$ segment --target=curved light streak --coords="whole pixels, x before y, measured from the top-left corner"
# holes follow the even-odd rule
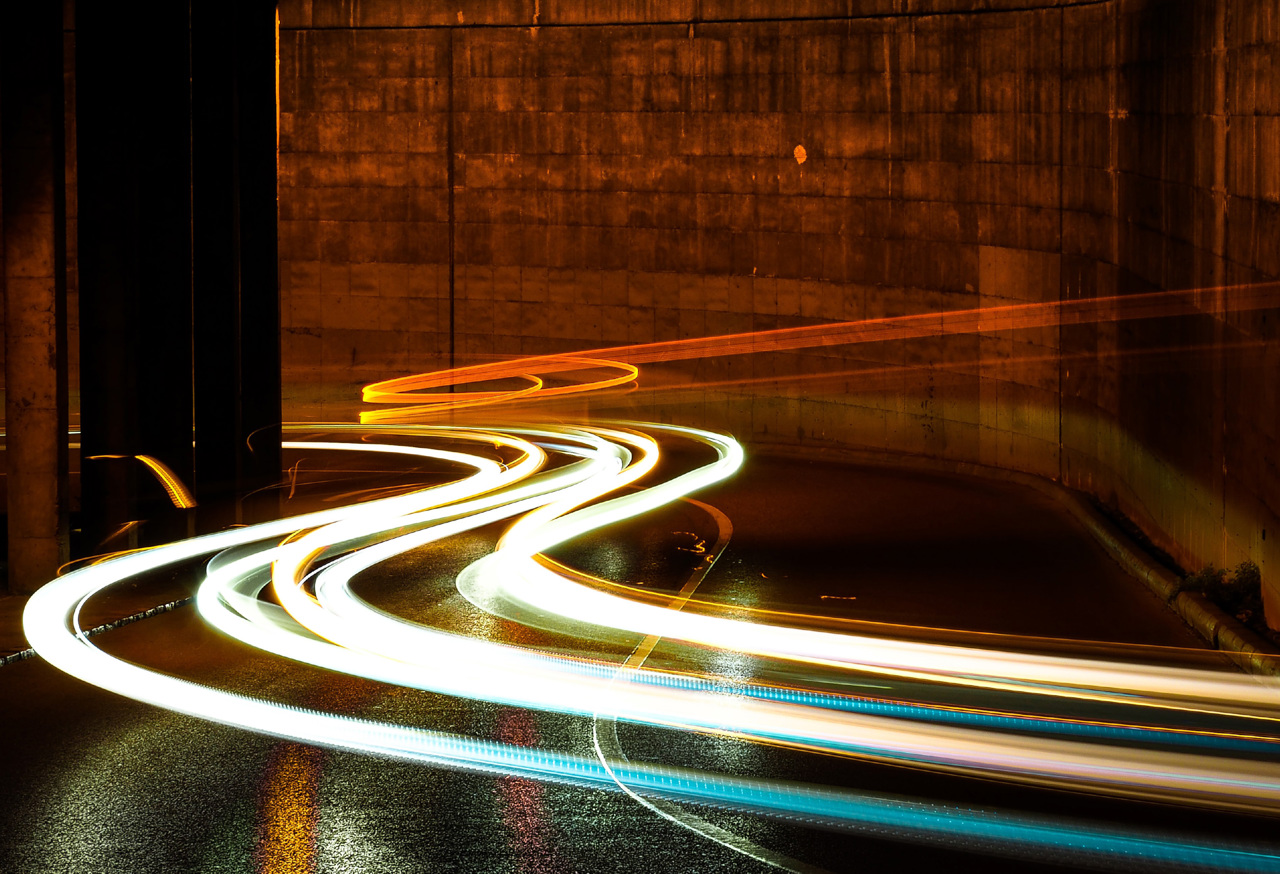
[[[419,402],[419,406],[362,413],[362,422],[420,421],[440,411],[517,400],[537,400],[627,384],[639,374],[635,365],[727,356],[1048,327],[1248,311],[1275,307],[1280,301],[1280,281],[1202,288],[1180,289],[1091,298],[1006,305],[848,321],[594,349],[557,355],[527,357],[402,377],[370,384],[363,392],[366,403]],[[622,376],[546,389],[536,375],[599,367],[623,370]],[[443,388],[475,381],[522,378],[533,383],[517,391],[452,394],[417,393],[422,389]]]
[[[368,385],[363,389],[363,400],[368,403],[397,403],[414,402],[415,405],[361,413],[361,423],[421,421],[443,411],[509,402],[535,397],[541,399],[592,392],[628,384],[636,380],[639,370],[633,363],[574,355],[551,355],[488,363],[386,380]],[[614,376],[548,387],[540,375],[592,369],[615,371]],[[437,392],[423,390],[450,388],[474,382],[503,380],[521,379],[530,383],[522,388],[503,391]]]
[[[97,460],[137,458],[155,477],[174,506],[181,509],[188,509],[197,506],[194,497],[186,485],[168,466],[153,456],[142,454],[136,456],[112,454],[101,454],[99,455],[85,456],[85,460]]]
[[[826,652],[837,635],[804,629],[746,625],[729,638],[729,620],[701,615],[691,626],[669,622],[677,614],[631,603],[638,617],[618,619],[619,599],[567,582],[533,559],[540,551],[599,527],[639,514],[726,477],[742,463],[741,448],[727,437],[665,426],[643,427],[703,440],[717,449],[717,461],[634,493],[602,498],[652,471],[658,455],[654,438],[628,428],[548,429],[511,433],[436,431],[519,451],[520,459],[508,466],[466,453],[347,443],[290,444],[309,448],[412,452],[470,467],[475,472],[456,481],[405,495],[185,541],[73,572],[36,593],[24,619],[29,640],[51,663],[101,686],[160,706],[288,738],[458,766],[608,787],[617,779],[637,793],[855,823],[886,822],[893,833],[941,834],[961,826],[1015,854],[1030,846],[1063,848],[1061,832],[1019,819],[922,811],[906,801],[873,802],[836,792],[817,805],[808,789],[698,775],[671,781],[668,770],[566,757],[292,708],[159,675],[110,658],[79,633],[75,618],[88,596],[127,575],[217,550],[260,546],[213,569],[199,595],[200,610],[221,628],[291,658],[400,684],[572,712],[610,712],[624,718],[940,767],[1003,773],[1056,783],[1117,781],[1142,794],[1272,810],[1280,783],[1274,768],[1246,762],[1088,746],[852,712],[842,697],[761,687],[728,695],[703,678],[636,672],[626,684],[615,684],[616,665],[568,660],[441,634],[378,613],[351,595],[349,582],[358,571],[422,543],[522,512],[493,553],[468,571],[544,608],[550,592],[587,608],[553,604],[573,618],[646,634],[659,634],[845,670],[894,670],[963,682],[1022,688],[1062,669],[1061,660],[1043,659],[1036,670],[1007,670],[1009,655],[863,639]],[[1218,863],[1249,868],[1271,866],[1275,856],[1198,846],[1108,835],[1095,829],[1089,838],[1109,856],[1121,851],[1183,864],[1206,853]],[[1192,707],[1232,700],[1236,685],[1183,672],[1170,689],[1157,683],[1159,707],[1186,706],[1177,697],[1192,688]],[[270,572],[280,600],[317,636],[307,635],[280,611],[254,598]],[[549,440],[581,460],[550,471],[536,439]],[[328,563],[316,576],[314,597],[305,588],[314,561],[356,546],[364,548]],[[1276,699],[1271,688],[1243,712],[1256,718]],[[1093,666],[1107,676],[1126,675],[1133,681],[1131,666]],[[1086,684],[1059,677],[1054,683],[1069,692]],[[927,662],[938,657],[960,660],[939,670]],[[279,546],[265,541],[306,531]],[[751,635],[763,633],[766,645],[751,644]]]
[[[480,561],[464,579],[469,597],[478,602],[484,597],[501,598],[565,619],[641,634],[649,634],[767,658],[784,659],[836,670],[850,669],[883,675],[1046,696],[1121,703],[1275,721],[1280,715],[1280,685],[1275,678],[1227,675],[1211,672],[1030,654],[827,632],[781,625],[751,624],[720,616],[673,611],[578,584],[534,559],[534,554],[525,549],[518,554],[502,556],[501,552]],[[545,549],[560,541],[543,542]]]

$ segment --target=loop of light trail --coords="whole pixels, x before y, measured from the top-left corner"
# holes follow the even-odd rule
[[[370,403],[399,403],[412,402],[417,405],[361,413],[361,422],[366,423],[419,421],[449,410],[511,402],[536,396],[541,399],[593,392],[628,384],[638,377],[638,368],[630,363],[572,355],[543,356],[475,365],[387,380],[366,386],[363,391],[363,401]],[[570,381],[562,385],[547,387],[541,375],[592,369],[615,371],[614,375],[591,381]],[[518,389],[443,393],[428,391],[483,381],[498,381],[520,379],[530,383]]]

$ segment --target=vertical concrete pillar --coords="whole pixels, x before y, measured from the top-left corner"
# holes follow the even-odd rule
[[[60,3],[8,3],[0,7],[0,197],[2,201],[3,287],[5,306],[5,400],[8,525],[8,588],[14,594],[31,593],[52,577],[67,557],[67,404],[64,185],[63,156],[62,43]]]

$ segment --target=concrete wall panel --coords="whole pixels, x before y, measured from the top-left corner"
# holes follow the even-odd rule
[[[452,348],[458,357],[527,354],[839,321],[1273,280],[1280,276],[1280,98],[1274,17],[1259,3],[1123,0],[1084,4],[924,0],[908,5],[867,0],[794,3],[787,21],[750,0],[650,0],[605,4],[574,0],[432,3],[285,0],[281,6],[281,225],[287,366],[298,374],[381,376],[439,366]],[[650,367],[648,382],[685,391],[650,412],[730,428],[744,436],[883,448],[1007,466],[1063,480],[1128,514],[1187,568],[1258,560],[1272,593],[1280,590],[1276,311],[1237,313],[1224,306],[1197,316],[1027,329]]]

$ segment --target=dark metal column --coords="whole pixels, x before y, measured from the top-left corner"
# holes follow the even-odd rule
[[[179,509],[137,456],[157,458],[186,484],[192,480],[190,161],[189,21],[186,5],[157,1],[125,4],[79,3],[77,9],[77,97],[80,276],[82,432],[82,484],[86,551],[94,552],[171,539],[188,533],[189,513]]]
[[[8,523],[8,589],[14,593],[31,593],[53,577],[67,557],[67,393],[62,15],[60,5],[49,1],[0,5],[0,201],[3,205],[0,232],[3,236],[1,280],[5,307],[5,410]]]
[[[281,396],[276,176],[276,11],[274,2],[259,0],[195,0],[192,5],[192,45],[193,235],[195,258],[195,377],[196,493],[201,506],[197,522],[201,530],[213,530],[234,522],[260,521],[278,513],[278,494],[271,488],[280,478]]]
[[[241,370],[243,374],[241,392],[243,439],[249,451],[243,470],[246,497],[242,503],[245,522],[263,521],[279,514],[279,492],[273,488],[281,478],[281,397],[282,391],[278,238],[278,101],[277,86],[278,20],[275,0],[241,0],[237,4],[237,90],[239,117],[241,264]]]

